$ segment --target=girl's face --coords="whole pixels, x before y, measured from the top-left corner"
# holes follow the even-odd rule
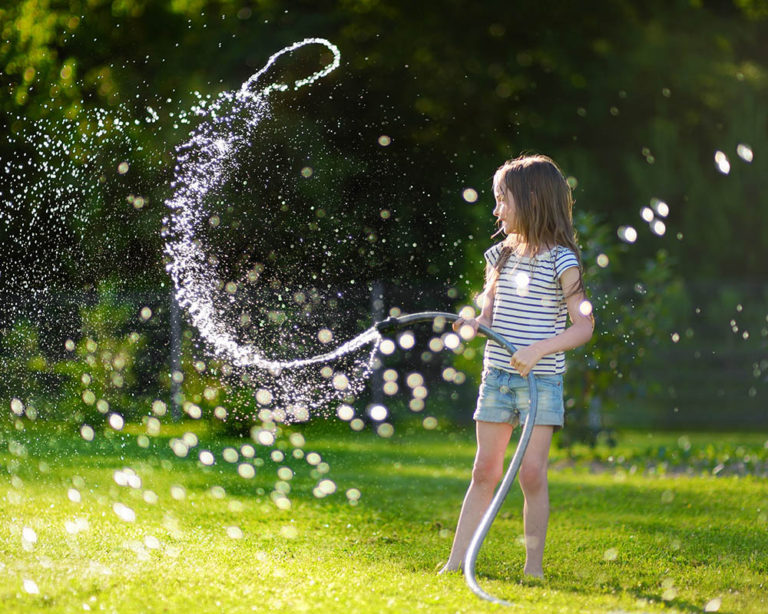
[[[493,214],[499,222],[504,233],[508,235],[514,232],[516,220],[516,207],[513,196],[509,191],[502,188],[496,192],[496,205],[494,209]]]

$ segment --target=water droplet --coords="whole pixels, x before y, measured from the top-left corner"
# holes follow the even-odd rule
[[[38,539],[36,532],[32,528],[28,527],[24,527],[22,531],[22,540],[30,544],[36,544]]]
[[[653,233],[659,236],[663,236],[666,230],[666,226],[664,222],[660,220],[656,219],[651,224],[651,229]]]
[[[24,412],[24,405],[21,400],[17,398],[13,398],[10,403],[10,407],[13,413],[18,416],[22,416]]]
[[[124,421],[123,417],[118,414],[114,413],[109,416],[108,422],[110,427],[115,430],[122,430],[124,425]]]
[[[373,420],[378,421],[382,421],[386,419],[389,413],[387,408],[383,405],[379,404],[375,404],[370,406],[368,410],[369,415]]]
[[[419,412],[423,410],[425,406],[423,399],[417,398],[413,398],[409,403],[409,409],[414,412]]]
[[[393,381],[389,381],[384,383],[382,387],[383,392],[388,396],[392,396],[398,393],[399,387],[397,383]]]
[[[340,419],[345,421],[349,421],[353,418],[355,414],[354,409],[350,406],[346,404],[340,404],[337,409],[337,414]]]
[[[356,488],[351,488],[346,491],[346,496],[350,504],[357,504],[357,503],[361,497],[361,491]]]
[[[722,601],[721,598],[717,597],[707,602],[704,608],[704,612],[718,612],[720,609]]]
[[[737,147],[737,154],[740,158],[746,162],[751,163],[753,160],[753,152],[751,148],[746,144],[740,143]]]
[[[438,420],[434,417],[425,417],[422,423],[424,429],[429,430],[434,430],[438,425]]]
[[[247,479],[252,479],[255,475],[255,470],[254,466],[248,463],[241,463],[238,467],[238,473],[242,478]]]
[[[348,389],[350,385],[349,379],[345,374],[341,373],[336,373],[333,378],[332,382],[333,386],[336,390],[343,391]]]
[[[295,526],[287,525],[281,528],[280,532],[283,537],[287,539],[295,539],[298,535],[298,530]]]
[[[463,199],[468,203],[475,203],[478,199],[478,194],[476,190],[472,188],[467,188],[463,190],[462,195]]]
[[[403,332],[398,337],[398,343],[400,347],[406,350],[411,349],[415,344],[415,338],[412,332]]]
[[[656,213],[657,214],[662,217],[668,217],[670,209],[666,202],[662,201],[658,199],[654,199],[651,201],[651,205]]]
[[[429,340],[428,346],[431,352],[437,353],[443,350],[444,346],[442,339],[436,337]]]
[[[124,504],[118,502],[113,505],[113,510],[118,517],[122,520],[126,522],[134,522],[136,518],[135,512],[130,508]]]
[[[385,339],[379,344],[379,349],[381,353],[386,355],[390,355],[395,352],[396,347],[395,343],[389,339]]]
[[[333,494],[336,490],[336,484],[332,480],[328,479],[324,479],[319,482],[317,487],[324,495],[328,495]]]
[[[593,311],[593,307],[591,301],[585,300],[580,303],[579,308],[580,313],[585,316],[590,316]]]
[[[731,166],[725,153],[719,150],[715,152],[714,158],[716,166],[719,172],[723,174],[729,174]]]
[[[637,231],[631,226],[621,226],[617,231],[618,236],[621,240],[631,244],[637,240]]]
[[[263,389],[259,389],[256,393],[256,399],[259,404],[263,406],[266,406],[272,403],[273,399],[273,395],[269,390]]]
[[[617,560],[618,556],[618,549],[614,548],[610,548],[605,550],[602,558],[606,561],[613,561]]]

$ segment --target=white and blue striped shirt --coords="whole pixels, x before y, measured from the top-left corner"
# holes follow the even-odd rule
[[[518,348],[528,346],[536,342],[556,335],[565,330],[568,313],[560,278],[566,269],[579,266],[577,257],[568,247],[556,246],[550,250],[539,254],[535,258],[519,257],[513,253],[504,265],[497,283],[493,311],[492,329]],[[500,345],[490,339],[485,346],[484,368],[494,367],[508,371],[516,372],[510,364],[511,355]],[[540,375],[562,374],[565,370],[565,352],[544,356],[534,367],[533,372]],[[485,259],[492,268],[498,260],[502,247],[501,242],[485,251]]]

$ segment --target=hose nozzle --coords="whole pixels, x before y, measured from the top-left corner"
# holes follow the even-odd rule
[[[398,328],[399,328],[400,322],[398,318],[390,316],[382,321],[376,323],[375,327],[379,333],[386,333]]]

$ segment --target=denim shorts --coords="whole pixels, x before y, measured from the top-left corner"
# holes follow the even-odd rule
[[[528,379],[512,372],[490,367],[484,371],[478,397],[477,407],[473,417],[476,421],[516,424],[525,422],[530,406],[530,399]],[[535,424],[556,426],[556,430],[564,425],[563,375],[536,375],[536,379],[538,398]]]

